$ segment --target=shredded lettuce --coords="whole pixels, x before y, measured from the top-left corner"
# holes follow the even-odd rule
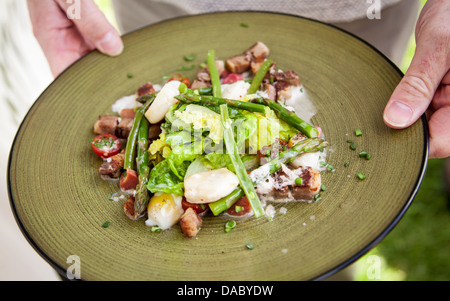
[[[151,171],[148,184],[148,189],[153,193],[159,192],[172,193],[182,196],[184,187],[184,179],[189,166],[199,155],[188,153],[180,154],[172,151],[166,159],[155,166]]]

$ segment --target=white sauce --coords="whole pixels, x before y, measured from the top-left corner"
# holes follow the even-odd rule
[[[124,109],[133,109],[141,106],[143,105],[136,101],[136,94],[132,94],[134,95],[125,96],[117,100],[112,106],[112,112],[119,114]]]
[[[247,94],[248,89],[250,88],[250,84],[244,81],[238,81],[236,82],[224,85],[221,86],[222,90],[222,97],[224,98],[236,100],[240,100],[244,98]]]
[[[285,105],[294,109],[297,115],[306,122],[310,123],[313,116],[317,114],[317,110],[303,86],[298,87],[291,87],[291,97],[285,101]]]

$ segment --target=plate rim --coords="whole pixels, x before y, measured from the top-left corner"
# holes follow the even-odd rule
[[[318,276],[317,276],[306,281],[322,281],[344,269],[359,259],[383,240],[397,225],[404,216],[412,203],[422,183],[427,167],[429,152],[429,129],[427,119],[424,113],[419,119],[423,123],[424,143],[423,156],[419,174],[414,184],[414,188],[401,209],[397,215],[382,232],[378,236],[359,251],[348,259]],[[82,279],[68,279],[67,274],[67,270],[58,264],[47,255],[36,243],[27,231],[18,214],[12,194],[11,181],[12,158],[19,135],[25,123],[28,119],[35,106],[39,104],[43,96],[55,83],[58,79],[86,57],[93,53],[99,53],[98,49],[93,51],[78,59],[70,65],[61,73],[47,86],[30,107],[21,122],[17,130],[11,145],[7,163],[7,189],[10,206],[15,220],[22,234],[34,250],[65,280],[85,281]],[[121,38],[125,37],[139,31],[162,23],[171,22],[178,19],[185,19],[194,18],[207,15],[228,14],[240,13],[245,14],[272,14],[298,18],[333,28],[350,36],[366,45],[386,62],[403,78],[404,74],[397,65],[392,62],[387,56],[374,46],[365,40],[346,30],[338,27],[335,25],[318,20],[302,16],[287,13],[255,10],[247,10],[245,11],[233,10],[224,11],[194,14],[185,16],[178,16],[139,27],[122,35]]]

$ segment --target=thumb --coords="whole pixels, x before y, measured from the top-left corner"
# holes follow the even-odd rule
[[[441,41],[427,37],[417,42],[417,46],[416,51],[410,66],[406,73],[394,91],[384,111],[384,122],[392,128],[399,129],[408,127],[418,120],[425,112],[429,106],[440,83],[448,70],[446,53],[443,49],[447,48],[440,45]]]
[[[87,0],[85,1],[79,2],[80,17],[72,20],[80,33],[89,45],[110,56],[116,56],[121,54],[124,47],[120,35],[97,6],[93,0]],[[57,0],[58,4],[66,12],[75,4],[69,4],[64,0]]]

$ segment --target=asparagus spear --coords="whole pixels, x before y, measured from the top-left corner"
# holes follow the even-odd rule
[[[272,100],[262,98],[258,98],[251,101],[259,104],[266,105],[274,111],[279,118],[298,130],[305,134],[309,138],[314,138],[318,137],[319,133],[317,129],[308,123],[299,118],[298,115],[293,112],[288,110],[280,104]]]
[[[135,169],[136,147],[139,130],[140,123],[143,118],[146,111],[150,106],[153,102],[155,98],[155,94],[152,94],[144,105],[137,110],[130,133],[128,137],[125,152],[124,165],[124,169]]]
[[[264,210],[257,194],[256,193],[254,186],[248,175],[244,165],[239,154],[237,145],[234,139],[234,135],[231,126],[231,120],[228,115],[228,108],[226,104],[222,104],[224,105],[220,105],[221,115],[221,120],[223,128],[224,134],[224,140],[227,152],[229,155],[234,167],[242,189],[247,197],[254,213],[256,217],[260,217],[264,215]]]
[[[236,100],[222,98],[211,96],[204,96],[198,95],[191,93],[185,93],[177,96],[175,98],[184,103],[190,104],[192,103],[200,105],[213,105],[217,106],[221,105],[226,104],[231,107],[242,109],[253,112],[265,113],[266,105]]]
[[[299,155],[305,153],[316,152],[328,146],[328,142],[322,139],[316,138],[312,138],[301,141],[286,151],[280,153],[278,157],[250,172],[249,177],[252,181],[254,186],[258,185],[262,181],[266,179],[270,174],[274,173],[281,168],[281,164],[286,164],[292,161]],[[211,210],[215,216],[230,208],[234,204],[245,194],[241,187],[239,187],[229,195],[215,202],[208,204]]]
[[[207,61],[210,75],[213,93],[213,96],[218,97],[222,97],[221,87],[220,78],[217,68],[215,60],[215,51],[213,50],[209,50],[208,53]]]
[[[253,112],[265,113],[266,107],[268,107],[274,111],[279,118],[303,133],[309,138],[317,138],[319,133],[316,128],[298,117],[295,113],[288,110],[280,104],[269,99],[259,98],[252,99],[252,102],[247,102],[211,96],[203,96],[190,93],[185,93],[177,96],[175,98],[184,103],[188,104],[193,103],[201,105],[219,105],[226,104],[229,106]]]
[[[149,123],[147,119],[143,118],[140,124],[138,134],[137,155],[136,160],[138,168],[138,173],[139,183],[136,189],[135,199],[134,206],[134,218],[137,219],[141,217],[144,213],[148,204],[150,198],[149,193],[147,186],[150,170],[149,166],[148,153],[149,140],[148,139],[149,127]]]
[[[261,66],[260,68],[254,77],[250,87],[248,91],[248,94],[253,94],[257,92],[264,78],[270,69],[274,62],[270,60],[266,60]]]

